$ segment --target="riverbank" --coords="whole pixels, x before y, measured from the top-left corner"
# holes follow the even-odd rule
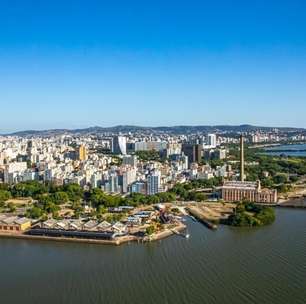
[[[148,236],[142,239],[142,241],[146,242],[161,240],[170,236],[174,234],[178,234],[182,231],[186,229],[186,225],[180,222],[176,226],[172,228],[168,228],[163,231],[161,231],[150,236]]]
[[[254,149],[261,148],[275,147],[283,145],[279,143],[269,143],[267,144],[260,144],[250,145],[248,148]]]
[[[297,184],[293,185],[293,190],[290,191],[284,194],[280,194],[278,204],[281,205],[281,204],[285,204],[294,200],[298,200],[306,198],[306,179],[304,176]]]
[[[306,197],[302,197],[304,198],[296,198],[288,200],[285,201],[278,204],[277,207],[294,208],[306,208]]]
[[[114,245],[120,245],[127,242],[131,241],[135,241],[138,239],[134,236],[125,236],[112,240],[92,239],[61,237],[39,236],[30,235],[23,233],[9,233],[1,232],[0,235],[1,238],[7,238],[22,239],[29,240],[50,241],[61,242],[86,243],[93,244]]]
[[[111,240],[97,239],[93,239],[70,237],[62,237],[58,236],[54,237],[52,236],[36,235],[32,235],[26,233],[28,232],[21,233],[13,232],[15,233],[5,232],[0,232],[0,238],[9,238],[18,239],[31,240],[63,242],[82,243],[94,244],[109,245],[114,245],[118,246],[130,242],[140,242],[155,241],[163,239],[171,236],[187,228],[185,227],[187,226],[180,222],[170,229],[170,227],[162,231],[155,233],[149,237],[150,236],[141,237],[134,235],[128,235],[115,238]]]
[[[250,145],[248,148],[265,148],[287,146],[301,145],[305,145],[306,143],[305,141],[301,141],[297,142],[290,142],[274,143],[266,143]]]
[[[191,215],[210,229],[216,230],[218,227],[215,223],[219,221],[219,219],[215,218],[213,218],[207,215],[207,211],[205,211],[201,208],[194,206],[190,206],[186,208],[186,209],[190,215]]]

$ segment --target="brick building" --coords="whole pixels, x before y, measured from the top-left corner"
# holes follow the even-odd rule
[[[260,181],[255,182],[233,181],[225,182],[221,190],[222,192],[222,200],[230,202],[236,202],[246,200],[251,202],[273,204],[277,203],[277,190],[263,189],[261,188]]]

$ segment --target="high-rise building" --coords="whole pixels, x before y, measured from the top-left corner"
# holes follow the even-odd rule
[[[135,181],[135,182],[131,184],[130,188],[130,192],[133,193],[140,193],[145,195],[146,193],[146,183],[142,181]]]
[[[85,161],[87,158],[87,150],[85,146],[84,145],[80,145],[77,151],[77,156],[78,160],[83,161]]]
[[[208,144],[211,148],[215,148],[217,145],[217,141],[216,134],[208,134]]]
[[[119,175],[119,184],[122,188],[122,193],[127,193],[128,191],[128,186],[133,183],[136,179],[136,169],[134,168],[126,168],[124,172],[123,171],[121,175]]]
[[[134,147],[135,151],[148,151],[152,150],[159,151],[163,150],[167,148],[167,142],[165,141],[140,141],[134,143]]]
[[[202,145],[198,144],[183,144],[182,147],[182,151],[188,158],[189,167],[190,167],[191,163],[195,162],[197,163],[201,162],[202,156]]]
[[[221,160],[226,158],[226,150],[224,149],[206,149],[208,150],[204,150],[204,159],[207,160],[212,160],[214,159]]]
[[[114,136],[112,140],[112,153],[117,154],[121,154],[125,155],[126,153],[126,146],[127,142],[126,141],[126,137],[122,136]]]
[[[111,173],[113,174],[110,174],[108,181],[108,188],[109,186],[108,191],[111,193],[116,193],[120,192],[119,182],[118,175],[115,173]]]
[[[158,171],[154,171],[154,172],[149,175],[148,174],[147,181],[147,194],[149,195],[153,195],[159,192],[160,186],[160,172]]]
[[[6,165],[4,171],[4,182],[7,183],[14,183],[22,181],[22,176],[27,169],[27,163],[25,162],[13,162]]]
[[[167,157],[171,155],[180,154],[182,149],[182,148],[181,144],[175,143],[171,143],[167,144],[167,146],[166,153]]]
[[[33,141],[31,140],[30,139],[27,143],[27,149],[26,150],[28,157],[30,157],[32,153],[33,145]]]
[[[122,164],[125,165],[129,165],[135,167],[137,166],[137,156],[135,155],[127,155],[123,156],[122,160]]]

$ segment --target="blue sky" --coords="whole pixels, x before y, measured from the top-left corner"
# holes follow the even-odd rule
[[[74,128],[98,125],[109,126],[120,124],[151,125],[241,124],[246,123],[271,126],[289,126],[306,127],[306,1],[288,1],[220,1],[102,1],[60,1],[0,0],[0,133],[25,129]]]

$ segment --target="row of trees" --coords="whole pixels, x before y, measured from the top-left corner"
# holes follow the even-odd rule
[[[57,186],[51,183],[43,184],[37,181],[23,182],[12,186],[2,184],[0,191],[0,204],[4,205],[4,202],[13,197],[32,197],[35,201],[34,205],[27,211],[27,216],[34,218],[38,218],[51,214],[56,218],[60,210],[60,206],[66,203],[70,204],[76,215],[80,215],[83,211],[81,203],[83,200],[91,203],[96,209],[97,216],[106,213],[108,207],[116,207],[125,205],[129,206],[148,205],[175,201],[176,199],[183,200],[201,201],[206,199],[205,194],[196,192],[195,189],[206,188],[210,188],[219,185],[222,180],[218,178],[207,180],[195,180],[188,183],[178,184],[170,191],[148,196],[140,193],[133,193],[125,197],[118,195],[112,195],[104,193],[101,189],[95,188],[84,191],[80,185],[76,184],[69,184],[61,186]]]
[[[215,178],[207,179],[203,179],[193,180],[190,182],[182,184],[176,184],[170,191],[176,195],[179,200],[190,201],[202,201],[206,199],[207,198],[205,194],[200,192],[196,192],[196,190],[208,188],[213,188],[222,184],[222,178],[216,177]]]
[[[154,204],[174,201],[176,199],[176,195],[174,193],[170,192],[159,193],[154,195],[148,196],[143,194],[137,193],[133,193],[126,197],[123,197],[119,195],[109,195],[105,193],[99,188],[95,188],[86,193],[87,200],[91,202],[93,206],[97,208],[102,206],[105,207],[116,207],[125,205],[128,206],[149,205]]]
[[[8,192],[11,197],[31,197],[34,199],[38,199],[41,195],[45,194],[49,194],[55,202],[64,201],[77,201],[83,198],[84,192],[82,188],[77,184],[69,184],[61,186],[57,186],[52,183],[41,183],[37,181],[28,181],[26,182],[21,182],[17,184],[12,185],[4,184],[0,184],[0,195],[8,195]]]
[[[8,199],[12,197],[31,197],[45,205],[45,202],[52,203],[56,205],[60,205],[69,202],[77,202],[81,200],[90,201],[95,206],[103,205],[107,207],[114,207],[122,205],[155,204],[154,203],[170,202],[174,200],[178,197],[182,199],[188,199],[203,198],[200,193],[193,192],[194,190],[204,188],[211,188],[220,185],[222,181],[220,177],[207,180],[194,180],[190,182],[176,185],[169,192],[157,193],[159,194],[149,196],[137,193],[134,193],[126,197],[123,197],[119,195],[111,195],[104,193],[101,189],[96,188],[86,191],[78,184],[69,184],[61,186],[57,186],[51,183],[44,184],[37,181],[22,182],[11,186],[9,185],[2,184],[0,190],[0,202]]]

